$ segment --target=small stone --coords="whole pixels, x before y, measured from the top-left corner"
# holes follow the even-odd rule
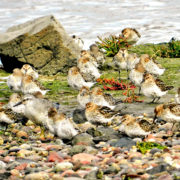
[[[2,161],[0,161],[0,170],[6,168],[6,164]]]
[[[73,164],[69,162],[60,162],[62,163],[58,163],[55,167],[55,171],[57,172],[64,171],[68,169],[72,169],[73,168]]]
[[[0,145],[3,145],[4,143],[4,141],[2,137],[0,135]]]
[[[149,153],[154,154],[158,152],[162,152],[163,151],[157,148],[154,148],[149,151],[151,152]]]
[[[22,149],[17,153],[17,157],[26,158],[24,157],[29,156],[33,154],[35,152],[33,151],[28,150],[24,149]]]
[[[49,180],[50,178],[48,174],[49,173],[41,172],[37,172],[39,173],[35,173],[29,174],[25,176],[25,180]]]
[[[16,136],[22,138],[23,137],[27,138],[28,136],[28,134],[24,131],[18,131],[16,134]]]
[[[23,163],[21,164],[14,169],[18,170],[23,170],[27,167],[27,163]]]
[[[77,135],[73,138],[72,143],[74,145],[93,145],[94,144],[92,136],[86,133],[82,133],[82,134]]]
[[[18,148],[25,149],[31,149],[31,145],[27,144],[23,144]]]
[[[7,156],[4,158],[4,162],[8,162],[6,163],[10,162],[15,161],[15,157],[13,156]]]
[[[77,145],[73,146],[70,150],[69,153],[71,156],[76,154],[81,153],[84,151],[85,151],[86,147],[83,145]]]
[[[60,156],[59,155],[57,152],[50,152],[48,158],[48,162],[62,162],[63,160],[64,159]]]
[[[10,171],[11,173],[11,175],[16,176],[20,176],[20,172],[16,169],[14,169]]]
[[[98,160],[99,159],[95,156],[90,154],[82,153],[81,153],[74,155],[72,158],[72,160],[74,163],[79,162],[83,164],[92,164],[90,163],[94,160]]]

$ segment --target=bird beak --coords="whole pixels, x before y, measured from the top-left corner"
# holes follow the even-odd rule
[[[15,107],[22,104],[24,102],[20,101],[22,102],[19,102],[12,107]]]
[[[162,125],[166,123],[165,122],[162,118],[155,116],[153,120],[153,123],[157,123]]]

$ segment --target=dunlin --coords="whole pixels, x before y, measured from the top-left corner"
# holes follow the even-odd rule
[[[90,47],[90,54],[94,57],[95,57],[98,63],[98,65],[102,66],[105,62],[105,58],[104,53],[100,51],[100,50],[96,44],[92,44]]]
[[[34,80],[38,79],[39,75],[38,74],[34,68],[28,64],[24,64],[21,69],[21,71],[24,75],[28,75],[32,76]]]
[[[147,72],[148,72],[155,75],[162,75],[164,73],[165,69],[163,68],[162,67],[159,63],[155,62],[156,61],[152,59],[148,56],[150,55],[144,54],[142,56],[141,54],[140,60]]]
[[[141,36],[139,32],[135,29],[133,28],[126,28],[122,30],[122,34],[125,39],[129,42],[135,43],[139,40]]]
[[[140,61],[138,64],[136,64],[135,68],[130,71],[129,76],[130,81],[135,84],[135,85],[139,87],[139,93],[140,95],[141,88],[141,84],[143,80],[144,73],[146,73],[146,71],[144,67]]]
[[[25,94],[33,94],[37,92],[41,92],[44,96],[49,90],[45,89],[37,80],[34,80],[32,76],[28,75],[24,75],[22,79],[21,89],[24,95]]]
[[[141,88],[142,92],[145,96],[153,98],[152,103],[157,99],[157,101],[163,96],[166,94],[167,94],[168,90],[172,89],[174,87],[172,86],[166,86],[163,81],[159,80],[161,79],[156,79],[150,74],[148,73],[144,75],[144,79],[141,85]]]
[[[91,96],[90,89],[87,87],[83,86],[80,90],[78,95],[77,96],[77,101],[81,107],[81,108],[85,108],[87,103],[90,102]]]
[[[92,102],[90,102],[86,104],[86,108],[85,113],[87,120],[92,123],[99,124],[103,124],[111,122],[115,117],[120,115],[119,112],[115,111],[114,112],[111,108],[104,106],[99,106],[96,104]]]
[[[80,72],[85,80],[86,81],[90,82],[94,81],[100,77],[102,75],[99,72],[98,68],[91,62],[89,58],[85,58],[83,57],[78,60],[78,64],[77,65],[80,71]]]
[[[103,93],[103,90],[99,87],[94,87],[91,92],[91,101],[96,104],[102,106],[106,106],[112,109],[114,109],[118,103],[123,102],[120,100],[116,100],[116,99],[112,97],[112,95],[107,93]]]
[[[175,95],[175,100],[177,104],[180,104],[180,88],[178,88],[177,93]]]
[[[72,119],[68,118],[64,113],[58,113],[56,109],[55,108],[51,108],[48,112],[48,117],[52,119],[54,124],[53,127],[54,125],[54,133],[59,137],[63,139],[70,139],[74,136],[78,134],[78,132],[75,128],[75,124],[73,123]]]
[[[127,61],[128,53],[126,49],[120,49],[116,55],[114,56],[113,61],[115,65],[118,69],[119,75],[119,80],[120,78],[120,71],[123,70],[127,70]]]
[[[122,118],[119,128],[119,131],[126,134],[127,135],[131,137],[138,136],[143,136],[143,137],[151,133],[152,131],[156,126],[145,120],[134,117],[130,115],[124,115]]]
[[[16,68],[12,71],[14,72],[9,76],[7,80],[7,84],[10,89],[15,92],[20,92],[21,90],[21,84],[23,76],[23,74],[20,69]]]
[[[89,88],[91,87],[96,83],[92,82],[86,82],[80,73],[79,68],[75,67],[73,67],[69,69],[68,74],[67,81],[68,79],[68,84],[73,88],[79,90],[84,86],[87,86]]]

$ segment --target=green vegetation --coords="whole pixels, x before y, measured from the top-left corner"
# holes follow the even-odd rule
[[[96,42],[96,44],[97,44],[99,48],[104,50],[107,57],[112,57],[117,54],[120,48],[125,48],[129,47],[130,43],[126,41],[120,36],[111,35],[108,37],[103,39],[99,37],[98,36],[99,42]]]
[[[180,41],[171,41],[173,42],[158,44],[149,44],[133,46],[128,49],[131,52],[137,53],[139,55],[144,54],[148,54],[152,57],[157,57],[157,56],[165,58],[180,58]]]
[[[141,153],[145,154],[147,151],[155,148],[163,150],[164,149],[168,147],[164,146],[163,146],[160,144],[152,142],[139,142],[141,143],[137,143],[137,145],[136,145],[138,149],[139,149]]]

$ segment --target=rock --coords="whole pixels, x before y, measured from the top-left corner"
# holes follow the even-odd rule
[[[16,134],[17,137],[23,137],[27,138],[28,136],[28,134],[24,131],[18,131]]]
[[[38,172],[40,173],[35,173],[29,174],[25,176],[25,180],[49,180],[50,179],[48,173],[42,172]]]
[[[136,144],[136,142],[134,142],[131,138],[127,137],[123,137],[123,138],[111,140],[107,142],[112,146],[117,147],[121,147],[122,148],[123,147],[129,149],[133,146],[137,145]]]
[[[79,124],[83,123],[87,121],[85,114],[85,110],[83,109],[75,109],[73,112],[73,121],[78,124]]]
[[[23,163],[19,165],[14,169],[19,170],[24,170],[27,166],[29,164],[25,163]]]
[[[93,171],[92,171],[85,176],[84,179],[89,180],[102,179],[103,175],[103,172],[100,170],[95,170]]]
[[[163,163],[165,164],[160,164],[160,165],[149,170],[147,170],[147,173],[152,174],[156,174],[161,172],[166,171],[169,166],[170,165]]]
[[[73,164],[69,162],[60,162],[62,163],[58,163],[55,167],[56,168],[54,168],[56,172],[65,171],[63,170],[72,169],[73,168]]]
[[[63,160],[64,159],[60,156],[59,155],[57,152],[50,152],[48,158],[48,162],[62,162]]]
[[[69,155],[71,155],[71,156],[76,154],[81,153],[84,151],[85,151],[86,147],[83,145],[76,145],[72,147],[69,151]]]
[[[101,141],[107,141],[113,139],[119,139],[119,135],[117,131],[116,132],[113,128],[109,127],[105,127],[101,126],[97,128],[91,128],[87,130],[87,134],[88,133],[94,137],[93,140],[97,143]]]
[[[93,145],[94,144],[92,136],[86,133],[82,133],[82,134],[77,135],[73,138],[72,143],[74,145]]]
[[[15,157],[13,156],[7,156],[4,158],[4,162],[8,162],[6,163],[10,162],[15,161]]]
[[[2,137],[0,137],[0,145],[3,145],[4,141]]]
[[[72,161],[75,163],[78,162],[82,164],[92,164],[90,163],[94,160],[98,160],[99,159],[95,156],[90,154],[84,153],[80,153],[78,154],[77,154],[72,157]]]
[[[106,174],[108,174],[115,173],[115,174],[119,172],[120,171],[120,167],[116,164],[114,163],[107,168],[106,169],[104,172]]]
[[[0,170],[6,168],[6,164],[2,161],[0,161]]]
[[[154,154],[158,152],[162,152],[163,151],[157,148],[154,148],[149,151],[151,152],[149,153]]]
[[[81,49],[65,31],[61,24],[56,20],[54,16],[50,15],[51,16],[46,16],[38,18],[32,21],[29,21],[23,24],[11,27],[4,34],[0,34],[0,54],[1,60],[5,70],[10,71],[16,67],[20,67],[26,63],[30,64],[36,68],[40,73],[47,74],[55,74],[58,72],[65,72],[72,66],[76,64],[76,59],[79,57]]]

